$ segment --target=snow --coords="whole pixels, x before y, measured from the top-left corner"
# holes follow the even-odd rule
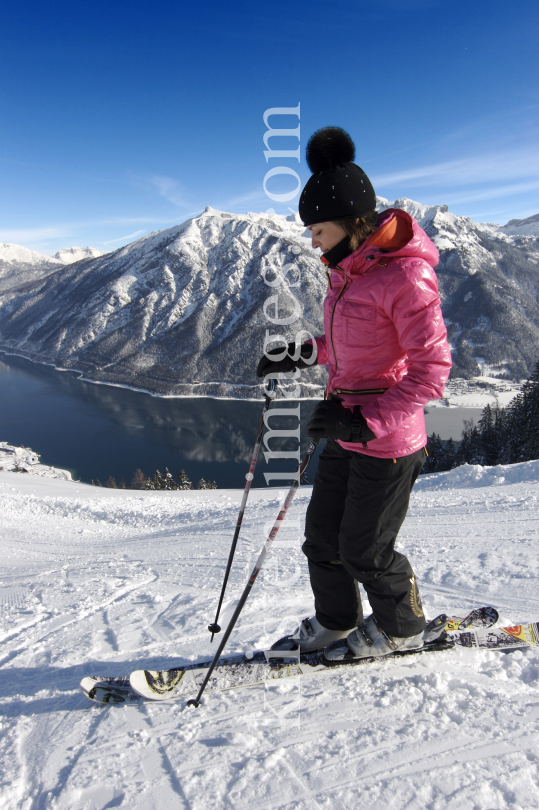
[[[376,196],[377,209],[380,213],[390,208],[399,208],[404,210],[417,220],[423,227],[440,212],[447,212],[447,206],[436,205],[432,206],[424,205],[405,197],[400,198],[392,202],[382,197]]]
[[[484,374],[468,380],[456,378],[446,382],[443,399],[433,400],[428,403],[428,409],[449,407],[454,408],[479,408],[483,409],[488,405],[493,408],[506,408],[520,391],[525,379],[518,384],[508,382],[495,376],[489,376],[490,372],[503,371],[503,364],[497,369],[484,363],[479,364],[483,366]],[[483,358],[475,358],[479,361]]]
[[[74,247],[62,249],[54,253],[54,258],[65,265],[70,264],[85,258],[96,258],[105,254],[101,251],[95,248],[89,247],[84,248]]]
[[[519,220],[511,220],[502,229],[504,233],[510,236],[517,236],[515,235],[538,237],[539,235],[539,214],[536,214],[525,219]]]
[[[11,264],[22,263],[34,266],[49,265],[58,264],[60,267],[60,262],[55,258],[45,255],[16,244],[10,243],[2,243],[0,246],[0,262],[5,262]]]
[[[510,654],[462,649],[388,661],[357,669],[339,669],[298,681],[208,696],[198,710],[177,702],[110,707],[91,704],[77,689],[81,677],[92,674],[121,674],[143,666],[155,667],[210,657],[215,649],[205,627],[213,618],[242,491],[143,492],[100,489],[78,483],[0,471],[2,565],[0,587],[0,724],[0,805],[7,809],[102,810],[106,808],[291,808],[368,808],[372,810],[532,810],[539,801],[539,649],[518,650]],[[468,466],[419,479],[397,546],[411,556],[428,616],[490,604],[498,608],[504,625],[539,619],[537,499],[539,495],[539,461],[494,468]],[[300,534],[311,488],[300,490],[227,646],[228,651],[263,647],[295,626],[296,620],[313,612]],[[251,491],[221,624],[230,616],[285,493],[281,488]]]
[[[67,481],[73,480],[69,471],[41,464],[39,460],[40,456],[29,448],[13,446],[5,442],[0,442],[0,470],[17,472],[27,474],[59,479]]]

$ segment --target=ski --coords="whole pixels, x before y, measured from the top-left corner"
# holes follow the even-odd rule
[[[291,659],[298,664],[298,660],[293,658],[294,653],[286,652],[286,658],[275,659],[277,653],[270,651],[259,651],[252,654],[235,654],[222,657],[216,667],[216,673],[209,687],[211,691],[251,685],[276,678],[289,677],[286,661]],[[130,682],[130,677],[138,676],[139,672],[123,677],[87,676],[80,681],[80,688],[84,695],[94,702],[108,704],[122,704],[140,701],[143,696],[134,690]],[[189,681],[192,685],[189,694],[199,686],[209,667],[211,662],[198,662],[174,669],[150,674],[162,681],[167,690],[165,697],[182,697]],[[474,610],[464,617],[442,615],[428,624],[439,628],[443,623],[447,632],[454,632],[471,628],[484,629],[495,625],[498,619],[498,612],[493,607],[483,607]],[[324,670],[327,665],[319,663],[323,660],[323,650],[301,656],[300,665],[306,665],[308,672],[314,671],[313,666]],[[169,688],[173,690],[183,680],[181,695],[170,694]],[[224,677],[227,683],[231,682],[231,686],[221,685]],[[150,699],[164,699],[153,694]],[[429,650],[435,649],[430,645]]]
[[[209,692],[222,691],[308,675],[340,666],[355,666],[371,664],[398,657],[440,650],[448,650],[458,646],[465,648],[508,650],[528,646],[539,646],[539,623],[528,623],[516,627],[467,629],[447,632],[445,637],[417,649],[397,652],[388,656],[367,658],[331,663],[325,660],[323,651],[300,654],[273,651],[257,652],[250,658],[244,655],[226,657],[221,659],[213,677],[208,684]],[[206,675],[210,662],[157,672],[141,670],[131,673],[129,680],[132,688],[143,698],[154,701],[188,698],[193,695]]]
[[[139,701],[142,698],[130,687],[129,677],[87,676],[82,679],[79,686],[84,695],[94,702],[109,704],[122,704]]]

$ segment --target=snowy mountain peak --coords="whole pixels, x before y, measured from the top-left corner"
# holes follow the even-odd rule
[[[14,264],[21,263],[33,266],[40,266],[44,264],[49,264],[59,263],[57,259],[37,252],[16,244],[10,243],[0,243],[0,263]]]
[[[55,253],[53,258],[65,265],[70,264],[85,258],[96,258],[105,254],[101,251],[92,247],[80,248],[76,246],[60,250]]]
[[[28,283],[47,276],[63,267],[63,263],[56,259],[37,252],[16,244],[6,243],[0,243],[0,292],[14,288],[19,288]]]
[[[525,219],[515,219],[511,220],[501,229],[503,233],[512,236],[516,235],[531,236],[539,236],[539,214],[535,214]]]
[[[384,198],[377,196],[377,210],[381,212],[390,208],[398,208],[407,212],[423,227],[428,222],[432,220],[439,213],[448,213],[448,205],[436,205],[432,206],[424,205],[404,197],[391,202]]]
[[[261,395],[253,364],[262,351],[268,321],[264,307],[274,288],[267,285],[286,266],[295,268],[279,289],[279,318],[288,317],[297,308],[297,315],[283,334],[292,341],[300,328],[314,335],[323,333],[322,306],[327,284],[317,251],[312,250],[310,236],[295,214],[260,213],[232,214],[207,207],[204,212],[174,227],[145,236],[109,254],[64,265],[55,259],[46,271],[36,268],[22,280],[19,271],[1,296],[0,346],[37,360],[82,371],[87,379],[132,387],[160,394],[252,398]],[[537,238],[506,235],[499,226],[485,226],[449,212],[446,206],[426,206],[403,197],[393,202],[378,197],[378,210],[399,206],[417,219],[441,252],[437,273],[445,318],[453,353],[455,377],[474,377],[487,365],[493,372],[517,379],[526,378],[536,362],[539,339],[539,295],[537,283]],[[322,394],[325,370],[318,366],[301,380],[303,397]]]

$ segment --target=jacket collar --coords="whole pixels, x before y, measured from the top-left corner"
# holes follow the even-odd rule
[[[350,245],[350,240],[347,234],[339,243],[329,250],[324,253],[322,258],[323,262],[331,268],[337,267],[347,256],[354,252]]]
[[[400,209],[388,209],[379,216],[377,230],[372,234],[359,246],[357,250],[344,256],[338,263],[338,269],[350,276],[363,274],[381,260],[384,254],[394,255],[405,254],[415,255],[414,222],[411,216]],[[342,242],[320,257],[323,263],[332,267],[336,266],[326,257],[340,246]],[[416,224],[417,228],[429,243],[431,243],[427,236]],[[403,249],[412,242],[410,251]],[[421,255],[422,250],[417,253]]]

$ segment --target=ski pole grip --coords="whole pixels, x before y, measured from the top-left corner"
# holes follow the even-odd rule
[[[269,380],[265,378],[264,381],[264,390],[265,396],[268,402],[268,405],[275,395],[276,382],[275,378],[270,378]]]

